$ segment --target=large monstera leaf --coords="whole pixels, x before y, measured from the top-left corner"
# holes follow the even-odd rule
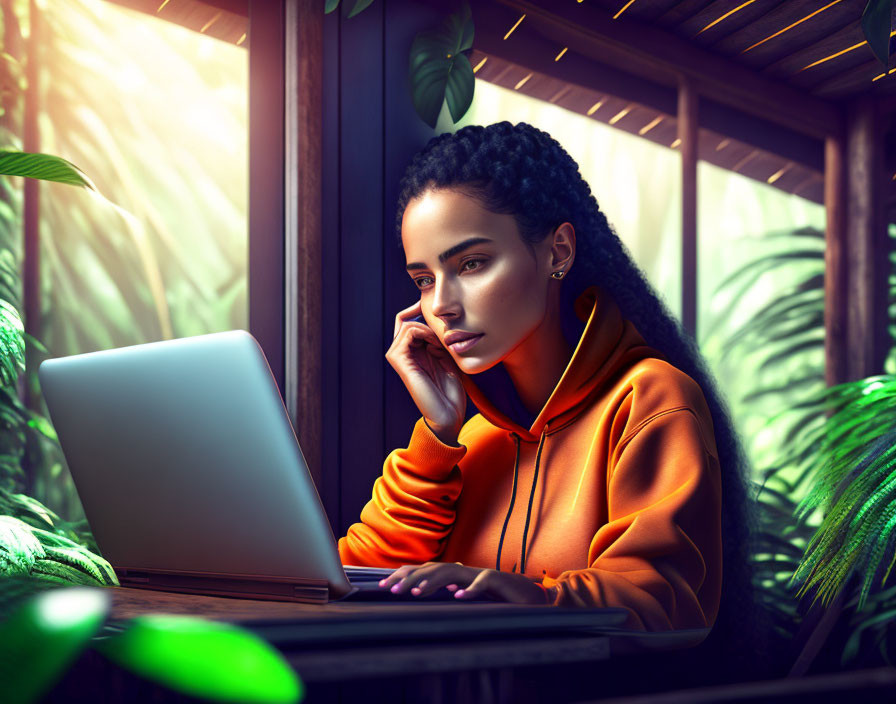
[[[443,102],[447,100],[449,111],[455,124],[466,112],[472,103],[475,83],[473,69],[465,52],[472,49],[474,29],[470,7],[466,2],[460,12],[450,16],[436,29],[420,32],[413,41],[410,54],[410,75],[413,104],[418,114],[430,127],[435,128]]]
[[[861,19],[862,29],[870,48],[884,66],[885,70],[889,71],[890,37],[892,22],[892,16],[894,0],[869,0],[863,12]]]

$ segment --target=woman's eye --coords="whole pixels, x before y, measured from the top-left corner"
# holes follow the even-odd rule
[[[479,266],[472,268],[466,268],[468,264],[481,264],[486,261],[483,259],[472,259],[464,262],[462,266],[462,270],[467,271],[471,271],[480,268]]]
[[[461,267],[461,271],[474,271],[479,269],[485,263],[486,259],[469,259],[462,263]],[[430,284],[426,283],[431,281],[432,277],[425,276],[414,279],[414,282],[418,288],[423,288]],[[467,267],[468,264],[476,264],[480,266]]]
[[[423,288],[426,284],[422,282],[424,282],[430,278],[431,277],[421,277],[414,280],[415,284],[419,287],[417,288]]]

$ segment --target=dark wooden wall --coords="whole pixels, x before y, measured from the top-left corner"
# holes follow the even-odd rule
[[[432,27],[456,8],[452,2],[385,0],[376,2],[349,20],[345,6],[325,17],[323,49],[323,244],[323,387],[322,480],[319,490],[337,539],[357,520],[391,449],[406,446],[419,413],[399,377],[384,358],[392,339],[395,314],[412,303],[418,293],[404,270],[405,258],[396,240],[394,225],[399,182],[413,155],[436,135],[414,111],[409,88],[409,50],[416,32]]]

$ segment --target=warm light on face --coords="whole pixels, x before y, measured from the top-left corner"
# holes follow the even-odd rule
[[[503,360],[541,325],[545,317],[549,280],[542,248],[536,248],[537,261],[519,234],[516,222],[511,215],[490,213],[475,198],[453,191],[428,192],[407,206],[402,220],[402,238],[409,274],[419,290],[424,319],[442,342],[449,331],[457,330],[484,335],[468,352],[459,352],[446,345],[461,370],[473,374],[485,371]]]

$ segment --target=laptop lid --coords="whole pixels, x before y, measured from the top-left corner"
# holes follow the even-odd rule
[[[327,586],[331,601],[353,592],[339,559],[336,542],[261,346],[248,332],[238,330],[46,360],[39,366],[40,385],[93,534],[101,553],[121,575],[145,570],[155,575],[216,576],[231,583],[278,582]]]

